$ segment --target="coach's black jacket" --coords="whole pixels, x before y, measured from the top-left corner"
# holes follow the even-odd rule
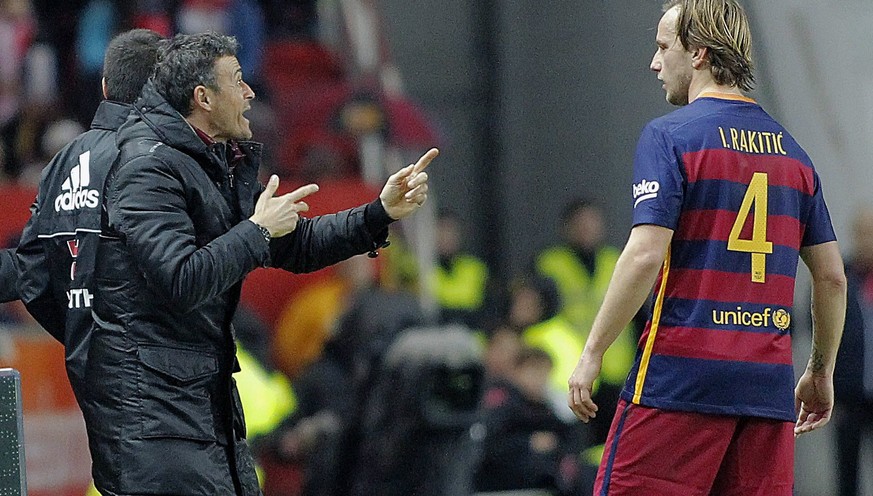
[[[3,303],[15,300],[19,298],[17,288],[17,269],[14,250],[9,248],[0,250],[0,303]]]
[[[84,410],[93,460],[93,473],[97,487],[106,494],[251,495],[260,494],[247,443],[240,401],[231,374],[237,366],[231,319],[238,302],[242,280],[253,268],[268,265],[296,272],[312,271],[379,246],[385,241],[390,220],[378,201],[333,215],[301,220],[293,233],[267,243],[253,223],[247,220],[262,189],[257,180],[260,144],[240,143],[245,157],[232,172],[228,166],[229,147],[221,142],[207,147],[187,123],[148,83],[130,118],[118,132],[120,156],[107,181],[104,200],[105,216],[96,274],[95,327],[86,376],[88,392]]]
[[[17,251],[18,279],[18,292],[27,309],[41,326],[64,345],[67,372],[75,394],[79,399],[92,324],[91,310],[94,292],[93,274],[101,225],[100,197],[106,176],[117,157],[116,133],[132,110],[132,105],[105,100],[97,108],[89,130],[78,136],[56,154],[43,170],[36,199],[31,207],[31,216],[22,233]]]

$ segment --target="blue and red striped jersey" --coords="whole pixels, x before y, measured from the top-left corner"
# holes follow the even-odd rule
[[[763,417],[794,421],[794,380],[791,351],[791,321],[795,278],[801,247],[833,241],[835,236],[817,175],[810,159],[789,133],[750,98],[706,93],[688,105],[646,125],[636,151],[633,189],[634,225],[653,224],[674,230],[668,255],[655,286],[651,314],[639,344],[636,360],[621,395],[627,400],[650,407],[708,413]]]

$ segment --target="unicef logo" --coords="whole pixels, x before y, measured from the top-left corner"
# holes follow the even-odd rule
[[[716,325],[725,326],[753,328],[769,328],[771,320],[776,329],[783,331],[789,329],[791,317],[789,313],[784,309],[779,309],[765,308],[760,312],[744,310],[741,306],[737,306],[735,310],[712,309],[712,323]]]
[[[773,322],[776,327],[780,330],[784,331],[789,328],[791,319],[790,315],[785,309],[779,309],[774,312],[773,317]]]

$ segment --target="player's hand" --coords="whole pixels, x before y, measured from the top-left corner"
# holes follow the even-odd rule
[[[439,153],[435,147],[426,152],[415,164],[408,165],[389,177],[380,194],[380,199],[386,212],[392,219],[399,220],[409,215],[418,209],[427,200],[428,183],[428,175],[424,170]]]
[[[276,197],[274,196],[279,185],[278,176],[272,175],[256,203],[254,214],[249,218],[252,222],[266,228],[270,233],[272,237],[281,237],[295,231],[299,218],[299,213],[309,211],[309,205],[301,200],[311,194],[317,192],[319,188],[316,184],[309,184],[284,195]]]
[[[833,380],[831,376],[815,374],[807,369],[795,387],[795,406],[797,419],[794,431],[796,437],[824,426],[829,422],[833,411],[834,401]]]
[[[568,381],[569,388],[568,397],[568,405],[578,419],[586,423],[596,416],[598,409],[597,405],[593,402],[592,397],[593,385],[600,373],[602,362],[602,356],[592,356],[583,352],[575,369]]]

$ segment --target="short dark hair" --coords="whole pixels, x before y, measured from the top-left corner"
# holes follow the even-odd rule
[[[103,73],[106,83],[106,99],[131,104],[138,98],[143,86],[152,74],[157,60],[160,43],[164,39],[157,33],[147,29],[134,29],[115,36],[108,45],[104,56]]]
[[[218,90],[215,71],[215,62],[220,58],[227,56],[236,56],[238,44],[234,37],[212,32],[193,34],[178,34],[163,45],[155,70],[154,83],[157,90],[173,108],[185,117],[189,116],[193,110],[192,97],[194,88],[201,85]]]
[[[577,198],[566,203],[562,209],[560,216],[561,225],[564,225],[571,221],[580,211],[591,209],[602,213],[602,207],[599,203],[592,199],[586,198]]]

